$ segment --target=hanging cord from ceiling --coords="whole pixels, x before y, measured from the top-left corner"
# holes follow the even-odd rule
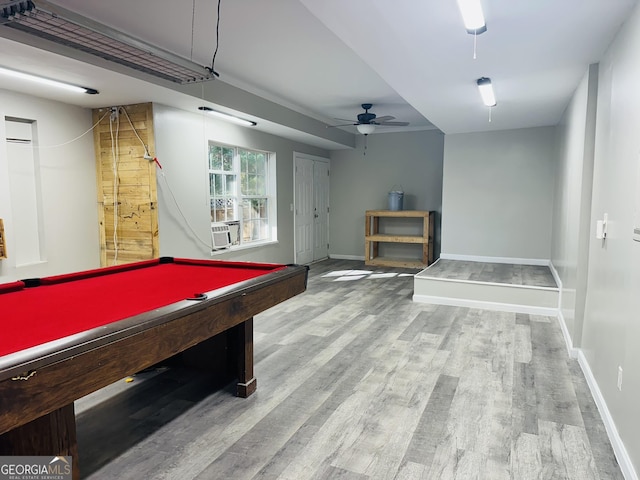
[[[118,251],[119,253],[117,228],[118,230],[118,198],[119,184],[118,171],[119,149],[119,128],[120,124],[119,115],[119,107],[112,107],[110,111],[110,134],[112,158],[113,182],[113,234],[114,250],[113,265],[117,265]],[[115,138],[113,128],[114,122],[116,125]]]
[[[173,190],[172,190],[160,163],[154,159],[157,167],[177,210],[191,233],[195,239],[210,250],[212,250],[212,244],[202,240],[190,223],[180,207],[180,205],[175,196]]]
[[[210,250],[212,249],[212,244],[201,239],[184,214],[167,179],[162,166],[156,157],[152,157],[149,152],[147,146],[142,139],[130,119],[125,108],[121,108],[130,125],[132,130],[144,149],[144,158],[155,163],[158,170],[174,203],[177,210],[188,228],[196,240],[204,245]]]
[[[148,160],[153,160],[153,159],[149,153],[147,145],[145,144],[144,143],[142,139],[138,133],[129,116],[127,111],[125,107],[121,107],[122,112],[125,116],[133,132],[137,138],[141,143],[144,149],[144,158]]]
[[[215,71],[215,62],[219,47],[219,40],[220,18],[220,10],[221,0],[218,0],[217,9],[216,35],[216,45],[212,60],[211,67],[206,69],[217,77],[220,77],[219,73]]]
[[[98,125],[105,117],[111,113],[108,109],[105,114],[101,117],[87,130],[83,133],[76,137],[72,139],[59,144],[49,145],[33,145],[32,148],[37,149],[59,148],[70,144],[78,140],[94,130]]]

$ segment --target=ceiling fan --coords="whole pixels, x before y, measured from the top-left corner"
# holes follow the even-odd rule
[[[338,119],[350,122],[346,124],[334,125],[328,127],[356,126],[359,133],[367,135],[375,131],[376,126],[405,126],[409,125],[409,122],[392,121],[396,118],[390,115],[378,117],[373,113],[368,112],[372,107],[372,103],[365,103],[360,106],[366,111],[357,115],[357,122],[351,122],[345,119]]]

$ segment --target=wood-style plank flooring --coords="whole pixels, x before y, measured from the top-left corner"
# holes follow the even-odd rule
[[[495,263],[479,262],[445,259],[440,259],[420,274],[421,276],[447,279],[520,285],[557,288],[557,284],[548,266],[541,266]]]
[[[568,357],[556,318],[415,303],[411,301],[414,271],[365,267],[362,262],[330,260],[311,265],[308,291],[256,317],[255,350],[258,391],[249,399],[234,398],[231,387],[212,392],[204,374],[176,369],[159,370],[136,375],[134,383],[119,382],[76,402],[81,472],[84,479],[289,479],[293,480],[436,479],[540,479],[623,479],[578,363]]]

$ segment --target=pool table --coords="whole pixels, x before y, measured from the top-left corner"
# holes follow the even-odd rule
[[[222,356],[228,359],[229,376],[237,379],[237,394],[242,397],[250,396],[256,389],[256,380],[253,375],[253,316],[306,290],[308,266],[187,259],[164,257],[158,259],[68,274],[0,284],[0,455],[71,455],[74,460],[74,478],[79,478],[74,408],[75,400],[127,376],[167,360],[187,362],[190,366],[215,368]],[[221,348],[220,337],[226,337]]]

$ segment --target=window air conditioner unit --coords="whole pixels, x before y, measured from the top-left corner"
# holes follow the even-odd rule
[[[230,231],[229,226],[223,223],[211,223],[212,246],[212,250],[217,250],[229,248],[231,244],[230,235]]]
[[[239,245],[240,243],[240,222],[238,221],[230,221],[225,223],[229,226],[230,232],[230,236],[231,244],[234,245]]]

